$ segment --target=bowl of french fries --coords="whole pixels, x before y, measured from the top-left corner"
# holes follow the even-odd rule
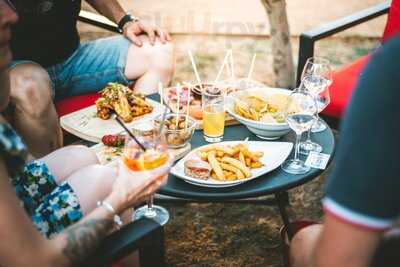
[[[171,173],[176,176],[181,178],[187,182],[197,185],[207,187],[225,187],[232,186],[246,182],[256,178],[280,166],[289,154],[292,148],[292,144],[283,142],[239,141],[227,141],[216,144],[205,145],[192,151],[182,159],[171,169]],[[188,170],[187,163],[190,163],[191,170]],[[200,173],[201,170],[201,176],[199,177],[193,174]],[[204,175],[204,171],[208,171],[208,175]],[[196,161],[204,164],[195,164]]]
[[[226,104],[227,112],[238,121],[243,124],[252,132],[262,139],[273,140],[277,139],[287,134],[290,130],[289,126],[285,121],[286,108],[289,100],[291,91],[286,89],[272,88],[264,87],[266,88],[259,88],[251,89],[235,92],[227,97]]]

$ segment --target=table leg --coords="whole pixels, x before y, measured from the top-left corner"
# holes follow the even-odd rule
[[[286,228],[289,240],[291,240],[294,234],[291,223],[290,222],[287,213],[286,208],[289,204],[288,198],[288,194],[285,190],[284,192],[280,192],[275,194],[275,196],[278,206],[281,217],[285,227]]]

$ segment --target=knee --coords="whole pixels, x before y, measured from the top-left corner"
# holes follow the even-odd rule
[[[98,164],[95,164],[88,167],[88,171],[92,174],[90,179],[92,180],[91,183],[97,189],[96,191],[102,192],[107,191],[107,192],[111,190],[112,185],[118,174],[116,170],[110,167]]]
[[[291,266],[296,267],[301,267],[312,266],[313,253],[314,249],[319,237],[322,230],[322,225],[313,225],[303,229],[294,236],[290,244],[290,258]]]
[[[23,64],[16,67],[10,71],[11,91],[11,99],[17,108],[35,117],[41,117],[47,110],[48,106],[52,103],[50,78],[46,70],[39,66],[32,64]]]
[[[77,161],[81,163],[85,166],[93,165],[94,164],[98,164],[99,162],[95,152],[91,149],[83,145],[72,145],[70,146],[64,147],[63,149],[67,150],[68,156],[69,157],[73,158]]]
[[[164,44],[159,43],[153,46],[153,50],[151,54],[152,58],[152,62],[155,62],[159,64],[155,64],[158,68],[168,73],[172,74],[173,71],[175,66],[175,48],[173,43],[172,42],[168,42]]]
[[[154,45],[150,45],[148,38],[143,38],[142,40],[144,44],[143,46],[145,54],[149,63],[148,66],[148,71],[156,72],[164,76],[172,76],[175,66],[175,48],[173,42],[168,42],[164,44],[158,41]]]

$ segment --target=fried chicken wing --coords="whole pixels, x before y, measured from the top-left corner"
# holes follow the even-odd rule
[[[142,94],[135,94],[130,88],[120,84],[116,83],[109,83],[101,92],[101,96],[96,102],[97,116],[103,119],[109,119],[113,109],[126,123],[133,121],[132,120],[136,117],[152,112],[153,108],[145,99],[145,96]]]

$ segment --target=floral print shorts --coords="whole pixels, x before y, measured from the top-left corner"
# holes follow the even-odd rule
[[[22,171],[12,182],[25,210],[26,210],[36,228],[45,236],[49,238],[53,235],[58,233],[80,220],[83,216],[78,200],[77,196],[67,182],[57,185],[53,176],[45,163],[38,161],[34,161],[25,165]]]

